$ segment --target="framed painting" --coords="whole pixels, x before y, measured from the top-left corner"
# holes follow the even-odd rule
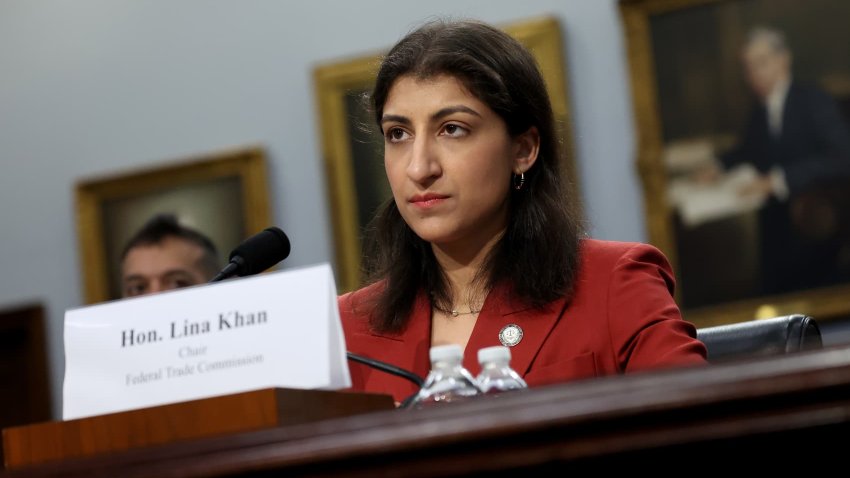
[[[379,207],[392,197],[383,168],[383,139],[362,99],[371,91],[382,54],[377,52],[359,57],[322,65],[315,69],[314,74],[322,137],[322,150],[325,164],[329,202],[331,206],[335,253],[335,269],[340,292],[356,289],[361,284],[361,260],[364,231]],[[562,36],[559,23],[555,17],[546,17],[526,20],[501,26],[504,30],[529,48],[538,62],[548,89],[563,145],[563,172],[573,185],[577,184],[572,156],[573,147],[570,131],[570,111],[566,86]]]
[[[222,264],[226,263],[230,251],[247,237],[269,226],[271,219],[266,178],[265,152],[260,147],[248,147],[176,160],[155,167],[80,181],[76,186],[76,201],[79,247],[84,285],[84,301],[89,304],[119,298],[121,294],[120,261],[125,244],[148,219],[158,214],[173,214],[182,225],[192,228],[209,237],[216,246]]]
[[[686,318],[701,326],[802,312],[824,320],[850,317],[850,210],[850,32],[843,25],[850,16],[850,2],[836,0],[621,0],[620,8],[625,27],[639,146],[637,163],[644,189],[647,227],[651,242],[660,247],[674,263],[679,282],[678,299]]]

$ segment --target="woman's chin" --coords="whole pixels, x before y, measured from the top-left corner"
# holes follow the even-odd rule
[[[433,244],[443,244],[451,241],[446,235],[433,233],[418,233],[417,231],[417,236],[424,241]]]
[[[444,228],[434,227],[421,227],[417,228],[412,228],[418,237],[424,241],[434,244],[443,244],[453,242],[457,240],[457,234],[451,234],[456,231],[448,231]]]

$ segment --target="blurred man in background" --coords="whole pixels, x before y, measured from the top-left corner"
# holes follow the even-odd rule
[[[122,297],[130,297],[170,290],[208,282],[219,271],[219,261],[215,246],[209,238],[197,231],[180,225],[174,215],[156,215],[146,223],[127,244],[122,255],[121,270]]]

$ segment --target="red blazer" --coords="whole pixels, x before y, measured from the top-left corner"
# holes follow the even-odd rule
[[[532,386],[654,368],[705,363],[705,346],[696,339],[694,326],[683,320],[673,298],[674,279],[669,263],[660,251],[649,245],[584,239],[582,243],[579,269],[573,298],[555,300],[542,309],[533,309],[511,300],[506,285],[493,289],[485,300],[464,353],[464,366],[474,375],[478,374],[477,351],[481,348],[500,344],[498,335],[503,326],[514,323],[524,331],[521,341],[512,348],[512,367]],[[408,327],[398,335],[376,333],[368,326],[369,300],[381,283],[341,296],[338,301],[348,351],[390,363],[425,377],[430,369],[431,308],[426,293],[419,293]],[[415,385],[404,379],[349,361],[353,390],[392,394],[398,402],[417,391]]]

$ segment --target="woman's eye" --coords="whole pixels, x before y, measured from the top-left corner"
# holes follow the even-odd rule
[[[399,128],[391,128],[387,133],[387,138],[392,142],[397,142],[405,140],[407,137],[407,133],[403,129]]]
[[[448,124],[444,127],[444,131],[447,136],[455,137],[459,137],[464,136],[468,133],[467,129],[455,124]]]

